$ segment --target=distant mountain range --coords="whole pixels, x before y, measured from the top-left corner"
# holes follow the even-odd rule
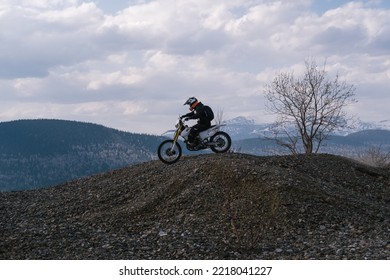
[[[382,153],[390,153],[390,130],[366,130],[360,132],[352,133],[345,136],[332,135],[328,140],[324,141],[320,149],[319,153],[325,153],[339,155],[352,158],[359,158],[366,155],[368,149],[374,147],[379,148]],[[266,155],[285,154],[289,152],[274,143],[276,142],[258,137],[254,138],[244,139],[233,141],[233,150],[238,152],[256,155]]]
[[[239,140],[255,138],[264,137],[264,134],[267,134],[271,125],[270,123],[262,123],[258,124],[253,120],[240,116],[226,121],[225,124],[227,125],[225,130],[229,133],[234,140]],[[365,130],[390,130],[390,120],[385,120],[376,123],[372,122],[364,122],[358,119],[353,126],[353,128],[335,131],[333,135],[341,136],[345,136],[357,132]]]
[[[250,119],[240,116],[225,122],[226,126],[224,130],[229,133],[233,140],[238,140],[256,138],[263,136],[264,131],[268,131],[271,124],[256,124],[254,120]]]
[[[95,174],[154,159],[158,145],[165,138],[155,136],[125,132],[90,123],[85,123],[73,121],[55,120],[19,120],[0,123],[0,191],[27,189],[54,185],[78,178]]]
[[[121,131],[95,124],[72,121],[43,119],[41,120],[22,120],[0,123],[0,191],[9,191],[39,188],[62,183],[72,180],[156,159],[156,151],[159,144],[166,138],[161,136],[131,133]],[[257,155],[269,155],[281,153],[280,148],[270,141],[260,137],[264,131],[268,130],[269,124],[257,124],[252,120],[243,117],[239,117],[226,122],[225,130],[233,137],[233,151]],[[390,151],[390,130],[371,129],[349,134],[345,136],[335,135],[325,142],[320,152],[355,157],[371,146],[379,146],[385,151]],[[364,124],[363,128],[373,128],[378,126]]]
[[[357,121],[353,128],[336,131],[321,145],[320,153],[327,153],[357,158],[371,147],[379,147],[384,152],[390,152],[390,120],[386,120],[376,123]],[[238,152],[247,153],[257,155],[271,155],[289,152],[276,145],[273,141],[265,139],[265,136],[269,135],[271,124],[269,123],[258,124],[253,120],[240,116],[225,122],[224,130],[229,133],[233,140],[233,149]]]

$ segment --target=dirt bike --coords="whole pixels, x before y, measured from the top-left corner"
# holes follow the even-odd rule
[[[164,141],[159,145],[158,150],[158,156],[161,161],[167,164],[172,164],[178,161],[182,154],[182,149],[178,141],[180,136],[184,139],[184,143],[189,151],[197,151],[210,148],[213,152],[218,153],[222,153],[227,152],[230,148],[232,142],[230,136],[226,132],[220,131],[220,128],[225,125],[221,124],[214,125],[206,130],[200,132],[195,141],[193,145],[188,142],[188,137],[191,129],[192,128],[185,124],[181,117],[176,121],[175,130],[170,130],[164,133],[174,132],[174,136],[173,139],[169,139]]]

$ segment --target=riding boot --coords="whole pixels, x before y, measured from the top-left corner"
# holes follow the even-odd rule
[[[192,147],[196,146],[196,134],[195,136],[193,132],[189,132],[191,133],[188,136],[188,145]]]

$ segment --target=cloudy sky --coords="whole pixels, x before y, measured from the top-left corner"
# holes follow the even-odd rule
[[[52,118],[93,122],[126,131],[159,134],[170,128],[178,116],[189,111],[182,105],[188,97],[195,96],[218,111],[223,111],[226,119],[242,116],[254,119],[258,123],[271,121],[275,118],[265,112],[263,87],[272,81],[276,73],[283,71],[300,72],[307,57],[315,58],[319,64],[326,62],[330,77],[339,72],[342,79],[355,86],[358,103],[348,108],[349,112],[364,121],[378,121],[390,119],[390,1],[289,0],[96,0],[0,0],[0,121],[31,118]]]

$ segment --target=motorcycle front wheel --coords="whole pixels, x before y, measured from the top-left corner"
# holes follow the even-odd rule
[[[211,137],[211,141],[214,145],[210,147],[213,152],[218,153],[222,153],[226,152],[230,149],[232,141],[231,140],[230,136],[226,133],[222,131],[219,131]]]
[[[167,164],[172,164],[178,161],[180,158],[182,154],[182,150],[180,145],[176,141],[175,145],[173,145],[174,141],[172,140],[165,140],[159,145],[158,150],[158,156],[161,161]]]

